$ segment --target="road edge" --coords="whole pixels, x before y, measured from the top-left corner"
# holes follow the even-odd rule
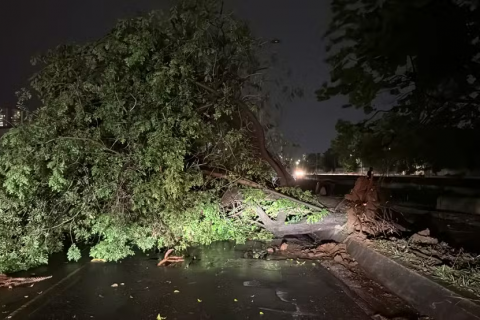
[[[48,295],[52,292],[62,292],[71,285],[66,282],[72,279],[72,277],[84,269],[86,265],[83,265],[76,269],[71,272],[54,284],[44,291],[43,291],[41,295],[38,295],[31,300],[23,304],[8,314],[4,319],[10,319],[17,318],[17,316],[21,316],[21,318],[28,318],[44,306],[46,302],[50,301],[53,297]]]
[[[468,298],[464,297],[427,277],[420,274],[412,270],[391,258],[387,257],[371,248],[356,240],[349,238],[342,232],[337,229],[314,233],[314,238],[321,241],[325,241],[332,240],[338,242],[344,242],[351,257],[357,261],[359,266],[371,279],[376,281],[393,293],[404,300],[409,303],[422,313],[438,320],[480,320],[480,305],[475,303]]]

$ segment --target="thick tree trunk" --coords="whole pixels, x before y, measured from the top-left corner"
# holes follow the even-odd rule
[[[312,224],[306,222],[302,222],[294,224],[285,224],[284,218],[273,220],[269,217],[261,207],[258,206],[254,208],[262,223],[264,228],[278,237],[282,237],[288,235],[310,234],[318,231],[340,229],[346,223],[347,219],[344,214],[331,214],[322,219],[320,222]]]
[[[280,186],[294,186],[295,182],[293,178],[288,172],[284,166],[278,160],[273,157],[266,147],[264,130],[263,127],[256,117],[256,116],[245,103],[239,102],[241,109],[248,119],[253,124],[254,128],[253,134],[260,150],[261,157],[270,164],[270,166],[274,169],[278,176],[280,184]]]
[[[274,170],[279,178],[279,182],[280,186],[294,186],[295,182],[294,178],[292,177],[286,169],[268,150],[266,146],[264,129],[254,113],[250,109],[247,104],[239,100],[238,104],[242,113],[246,116],[247,120],[252,123],[254,129],[252,133],[252,138],[256,143],[260,151],[260,155],[262,159],[268,163]],[[216,90],[204,84],[199,82],[194,82],[197,86],[206,90],[214,95],[218,96],[219,94]]]

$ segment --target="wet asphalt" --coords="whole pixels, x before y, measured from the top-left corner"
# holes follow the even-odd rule
[[[144,254],[138,254],[119,263],[60,263],[37,269],[36,275],[52,274],[53,278],[34,285],[9,289],[0,288],[0,318],[7,319],[163,319],[169,320],[182,319],[344,319],[370,319],[355,302],[343,284],[319,264],[309,261],[275,261],[243,259],[243,252],[233,250],[229,245],[217,244],[212,251],[195,253],[196,259],[186,268],[183,264],[176,267],[156,267],[157,260]]]

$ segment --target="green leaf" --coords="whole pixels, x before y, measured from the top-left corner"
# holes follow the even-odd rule
[[[67,257],[69,261],[76,261],[80,260],[81,256],[81,253],[79,249],[76,245],[77,244],[72,244],[69,249],[67,253]]]

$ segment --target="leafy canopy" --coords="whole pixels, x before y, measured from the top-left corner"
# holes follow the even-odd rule
[[[77,260],[82,256],[77,244],[84,243],[92,245],[89,256],[114,261],[132,254],[135,247],[145,250],[163,246],[182,248],[194,244],[206,244],[218,240],[238,240],[269,237],[255,221],[258,217],[247,215],[230,216],[219,204],[221,195],[233,184],[226,179],[216,180],[202,173],[219,168],[228,176],[246,178],[264,183],[272,179],[272,171],[253,146],[251,128],[239,116],[243,90],[249,87],[252,74],[258,67],[254,54],[258,44],[245,25],[229,14],[223,14],[214,1],[183,1],[165,14],[157,13],[118,22],[115,28],[99,40],[81,45],[61,46],[31,61],[42,68],[32,79],[31,86],[42,105],[28,116],[27,120],[2,138],[0,156],[0,272],[23,269],[47,262],[50,253],[62,250],[65,241],[72,243],[68,251],[68,259]]]

